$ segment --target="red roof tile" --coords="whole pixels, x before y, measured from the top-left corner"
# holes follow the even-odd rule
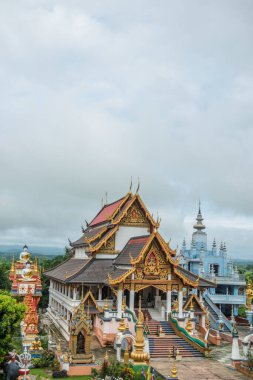
[[[112,216],[115,211],[120,205],[125,198],[121,198],[121,199],[113,203],[103,207],[99,213],[97,215],[92,221],[89,225],[90,226],[92,226],[106,221]]]

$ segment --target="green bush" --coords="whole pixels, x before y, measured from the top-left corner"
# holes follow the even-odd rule
[[[35,368],[47,368],[45,367],[55,368],[55,356],[53,352],[51,351],[43,351],[42,356],[41,358],[35,358],[31,360],[32,364]],[[57,368],[55,369],[58,369],[58,365],[56,366]]]

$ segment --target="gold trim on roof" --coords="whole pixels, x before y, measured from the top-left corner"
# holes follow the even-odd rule
[[[115,210],[113,213],[108,219],[111,220],[114,218],[119,211],[121,207],[125,204],[129,197],[130,196],[131,198],[132,194],[130,191],[129,194],[128,192],[124,198],[123,198],[121,203],[120,204]]]
[[[135,267],[132,268],[128,270],[128,271],[124,273],[120,276],[113,280],[111,276],[109,275],[108,274],[108,279],[109,285],[115,285],[120,283],[126,279],[126,277],[127,277],[135,271]]]
[[[175,274],[176,274],[182,279],[184,283],[189,284],[189,285],[194,287],[198,287],[200,278],[199,275],[196,280],[197,281],[193,281],[189,279],[189,278],[178,271],[177,266],[174,266],[174,270]]]
[[[183,307],[183,310],[187,310],[188,307],[191,306],[192,301],[193,301],[194,299],[197,304],[206,315],[206,310],[204,306],[201,303],[198,297],[195,293],[193,293],[188,300]]]
[[[108,226],[105,226],[102,230],[92,237],[90,238],[84,238],[84,242],[88,244],[94,241],[98,238],[102,236],[101,235],[108,229]]]
[[[115,226],[108,235],[107,233],[106,236],[103,238],[93,247],[89,244],[89,246],[90,252],[94,252],[96,251],[104,245],[102,244],[105,244],[109,238],[111,238],[118,229],[120,227],[116,226]]]
[[[83,305],[83,307],[88,299],[88,298],[92,298],[91,299],[93,302],[97,310],[101,313],[103,312],[103,308],[99,306],[93,295],[93,294],[90,289],[86,294],[84,298],[81,301],[78,307],[80,307],[80,305]]]

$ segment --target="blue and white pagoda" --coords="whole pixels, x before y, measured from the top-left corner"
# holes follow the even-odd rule
[[[219,307],[226,315],[230,316],[233,313],[236,317],[238,314],[238,306],[246,304],[245,290],[246,286],[244,275],[239,275],[237,267],[233,263],[230,257],[228,259],[226,244],[222,241],[218,249],[215,238],[214,237],[211,249],[208,249],[207,240],[207,235],[205,231],[206,227],[203,223],[203,219],[199,202],[199,210],[197,215],[196,222],[193,226],[194,230],[192,234],[192,239],[190,249],[187,249],[186,241],[184,239],[180,253],[180,265],[192,272],[206,278],[211,279],[216,282],[217,287],[209,290],[209,294],[206,295],[206,299],[209,300]]]

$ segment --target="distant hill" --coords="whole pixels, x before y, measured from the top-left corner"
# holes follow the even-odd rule
[[[253,259],[232,259],[235,264],[247,266],[245,265],[253,265]]]
[[[29,246],[29,253],[30,251],[32,257],[37,256],[43,256],[47,257],[52,258],[55,256],[62,255],[65,253],[65,249],[63,246],[62,248],[56,247],[33,246],[32,246],[33,245]],[[14,256],[15,260],[19,255],[22,250],[22,246],[18,245],[0,245],[0,258],[9,258],[13,256]]]

